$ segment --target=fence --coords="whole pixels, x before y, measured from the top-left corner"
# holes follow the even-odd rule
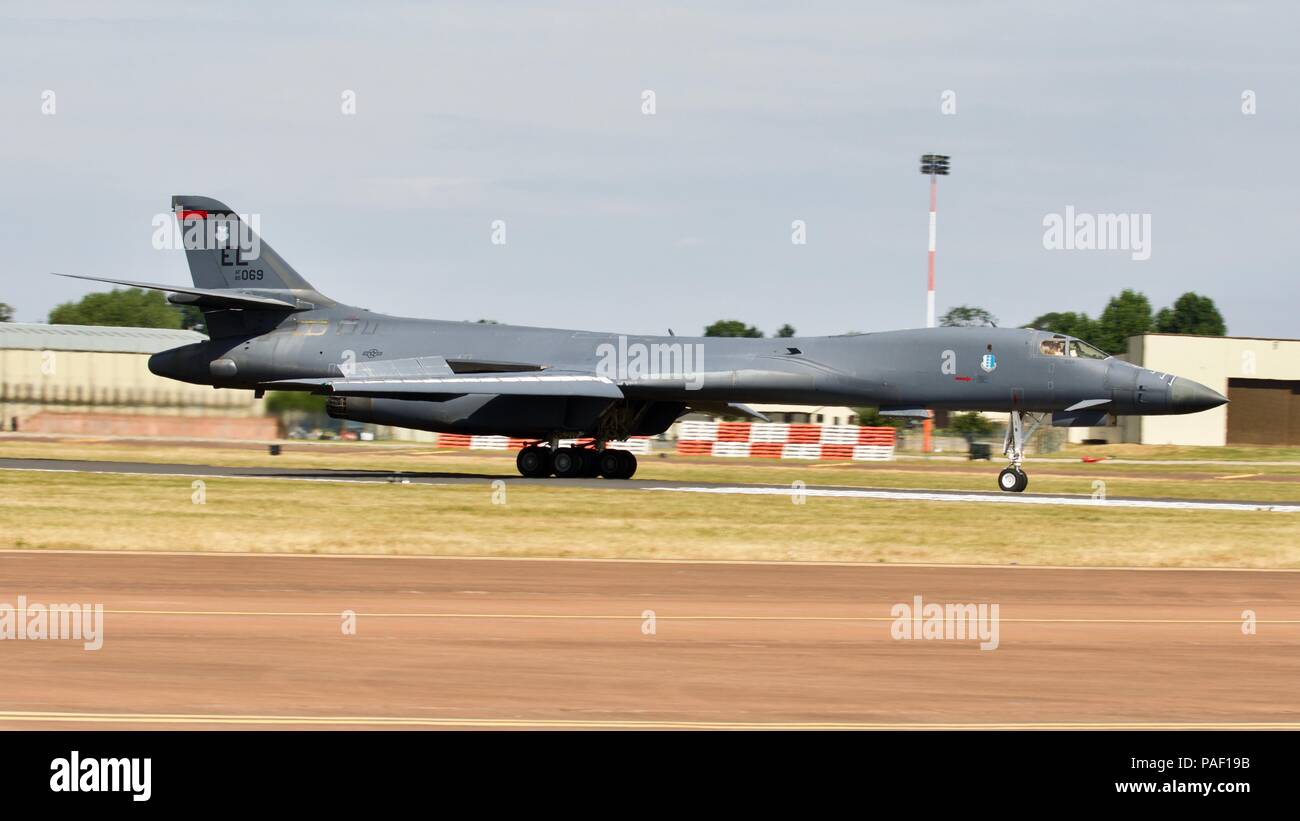
[[[439,447],[479,450],[518,450],[538,440],[489,435],[470,435],[443,433],[438,435],[437,443]],[[608,442],[607,446],[612,449],[619,449],[642,455],[650,453],[649,439],[645,437],[634,437],[629,440],[620,442]],[[559,444],[563,447],[590,443],[592,439],[577,439],[561,440]]]
[[[709,455],[723,457],[749,457],[795,459],[836,459],[886,461],[893,458],[896,432],[893,427],[870,427],[838,425],[684,421],[679,424],[677,452],[684,455]]]

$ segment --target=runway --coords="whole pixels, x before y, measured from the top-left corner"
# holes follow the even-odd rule
[[[466,559],[0,551],[0,602],[84,602],[104,606],[104,647],[87,652],[78,641],[0,641],[0,657],[10,674],[0,696],[0,728],[296,727],[301,728],[736,728],[751,729],[1300,727],[1300,653],[1300,590],[1293,572],[1074,569],[779,563]],[[995,650],[965,639],[894,639],[894,606],[917,596],[929,602],[998,604],[1001,636]],[[1243,610],[1255,613],[1255,635],[1243,631]],[[345,633],[346,610],[355,616],[355,634]]]
[[[665,480],[549,479],[527,479],[512,473],[425,472],[348,469],[237,467],[198,464],[17,458],[0,458],[0,470],[55,471],[213,478],[292,480],[326,482],[412,483],[441,485],[476,484],[498,480],[526,485],[620,491],[639,490],[745,494],[789,494],[795,492],[791,485],[747,484]],[[1131,507],[1239,511],[1300,512],[1300,505],[1265,501],[1235,501],[1113,496],[1102,498],[1080,495],[909,489],[819,485],[800,488],[798,492],[811,496],[889,500],[964,503],[992,503],[1108,507]]]

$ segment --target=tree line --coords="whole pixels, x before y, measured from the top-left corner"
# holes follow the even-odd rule
[[[1079,338],[1111,354],[1126,353],[1128,337],[1151,333],[1185,334],[1221,337],[1227,333],[1226,325],[1212,298],[1191,292],[1184,293],[1171,305],[1153,313],[1151,303],[1145,295],[1132,289],[1124,289],[1121,293],[1111,298],[1096,320],[1081,312],[1050,312],[1039,316],[1021,327],[1049,331]],[[949,310],[939,323],[944,326],[964,326],[996,324],[996,318],[982,308],[962,305]]]
[[[1192,292],[1183,293],[1170,305],[1154,313],[1149,298],[1134,289],[1125,289],[1111,299],[1095,320],[1086,313],[1069,311],[1044,313],[1022,326],[1077,337],[1111,354],[1126,353],[1128,337],[1151,333],[1184,334],[1221,337],[1227,333],[1226,325],[1212,298]],[[995,325],[998,321],[989,311],[975,306],[962,305],[951,308],[941,319],[939,324],[947,327]],[[761,338],[765,335],[756,327],[734,319],[717,320],[704,329],[704,336]],[[776,332],[775,338],[787,338],[795,335],[795,329],[787,323]]]
[[[48,324],[181,329],[204,330],[204,319],[201,311],[193,306],[179,306],[168,303],[163,292],[134,288],[129,288],[88,294],[79,300],[61,303],[48,313]],[[0,303],[0,322],[13,322],[13,308],[5,303]]]

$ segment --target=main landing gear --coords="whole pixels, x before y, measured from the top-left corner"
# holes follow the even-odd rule
[[[1020,411],[1012,411],[1005,439],[1003,453],[1010,459],[1011,464],[1000,472],[998,479],[999,488],[1003,491],[1020,493],[1024,491],[1028,484],[1028,478],[1022,467],[1024,443],[1030,438],[1045,418],[1045,414],[1031,414]],[[1027,418],[1033,421],[1029,429],[1025,431],[1025,422]]]
[[[522,476],[529,478],[543,478],[553,475],[559,478],[593,478],[600,476],[611,479],[630,479],[637,470],[637,459],[630,451],[590,447],[551,447],[538,444],[520,449],[516,460],[517,468]]]

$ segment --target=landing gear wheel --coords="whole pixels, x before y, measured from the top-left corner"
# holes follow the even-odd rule
[[[601,454],[600,467],[600,474],[609,479],[629,479],[635,474],[637,467],[637,460],[634,454],[628,451],[618,450],[606,450]]]
[[[600,474],[606,478],[614,479],[619,477],[624,464],[621,451],[610,449],[606,449],[600,453],[598,461]]]
[[[636,466],[635,456],[629,452],[620,450],[607,449],[600,454],[599,465],[600,474],[609,479],[627,479],[635,472]]]
[[[517,455],[516,463],[519,473],[526,478],[543,478],[549,476],[552,469],[549,449],[536,446],[522,448]]]
[[[999,488],[1004,491],[1009,492],[1023,492],[1028,483],[1028,477],[1020,468],[1009,467],[1002,470],[999,475],[998,480]]]
[[[588,449],[582,449],[583,467],[581,473],[582,478],[597,478],[600,474],[600,453],[594,450]]]
[[[557,449],[554,454],[551,463],[555,475],[560,478],[577,478],[581,476],[587,459],[583,451],[575,448],[567,447]]]

